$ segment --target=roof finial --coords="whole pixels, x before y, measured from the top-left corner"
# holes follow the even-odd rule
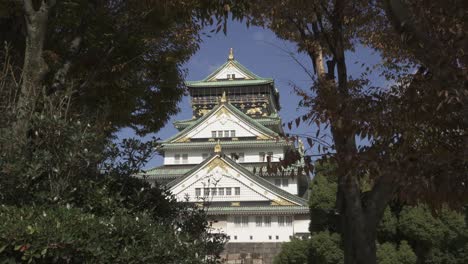
[[[229,60],[234,60],[233,48],[230,48],[228,59]]]
[[[220,153],[222,152],[222,148],[220,144],[220,140],[218,139],[217,143],[214,148],[214,152],[216,153]]]
[[[226,93],[227,92],[223,91],[222,96],[220,102],[223,103],[227,102],[227,98]]]

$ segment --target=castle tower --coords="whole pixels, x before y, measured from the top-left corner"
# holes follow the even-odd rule
[[[175,127],[179,130],[177,134],[161,142],[160,150],[164,157],[164,165],[143,172],[148,180],[166,185],[176,197],[182,201],[188,198],[191,203],[208,202],[207,212],[213,221],[213,227],[229,235],[229,244],[238,243],[261,243],[289,241],[293,236],[308,235],[309,212],[306,200],[302,198],[308,184],[308,177],[299,169],[299,165],[275,171],[270,170],[271,165],[278,164],[288,150],[294,150],[294,144],[284,139],[279,111],[279,95],[272,79],[259,77],[238,62],[231,49],[227,60],[224,64],[203,80],[187,82],[191,98],[193,118],[174,122]]]

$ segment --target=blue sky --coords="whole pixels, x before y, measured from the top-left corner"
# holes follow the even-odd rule
[[[229,22],[227,36],[221,33],[213,34],[209,37],[204,37],[199,50],[185,66],[187,73],[186,80],[200,80],[207,76],[225,62],[230,48],[234,48],[234,55],[236,60],[261,77],[269,77],[274,78],[276,86],[280,94],[280,103],[282,108],[280,114],[284,122],[292,121],[299,116],[298,102],[300,98],[296,96],[290,84],[292,83],[306,89],[311,84],[311,80],[300,65],[290,56],[289,51],[307,68],[311,69],[311,62],[304,54],[297,54],[295,44],[278,39],[270,30],[252,26],[248,28],[244,25],[236,22]],[[373,64],[378,63],[379,58],[368,49],[359,47],[356,52],[347,54],[349,69],[349,74],[357,76],[363,71],[360,64],[365,63]],[[173,116],[166,126],[156,133],[146,136],[141,140],[148,140],[153,136],[165,139],[177,132],[171,122],[182,119],[190,119],[192,115],[188,95],[178,104],[181,110],[178,115]],[[317,128],[302,125],[298,128],[293,127],[293,133],[301,134],[305,133],[314,134]],[[162,164],[161,156],[155,156],[144,168],[150,168]],[[136,137],[131,129],[123,129],[118,134],[118,138]]]

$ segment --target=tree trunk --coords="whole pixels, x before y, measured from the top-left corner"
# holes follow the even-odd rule
[[[376,230],[378,221],[373,217],[379,214],[367,214],[363,203],[359,179],[362,175],[354,169],[353,163],[357,154],[357,148],[355,140],[355,131],[353,127],[353,118],[351,110],[348,108],[350,97],[348,86],[348,79],[342,28],[342,15],[343,1],[339,1],[340,5],[337,5],[336,15],[333,24],[333,34],[334,44],[329,46],[334,48],[333,53],[337,69],[337,101],[336,112],[331,120],[331,130],[335,145],[338,168],[339,185],[337,195],[337,207],[340,211],[342,236],[344,251],[344,263],[349,264],[376,264]],[[386,206],[386,203],[381,205]]]
[[[34,110],[36,101],[41,92],[41,83],[44,76],[47,72],[48,68],[43,58],[43,48],[47,27],[48,16],[50,8],[55,4],[55,1],[42,1],[37,11],[35,10],[32,0],[24,0],[23,5],[25,14],[26,28],[26,41],[22,74],[22,82],[17,105],[17,113],[18,119],[16,123],[15,128],[17,135],[22,135],[26,136],[30,113]]]

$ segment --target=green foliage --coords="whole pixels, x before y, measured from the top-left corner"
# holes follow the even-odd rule
[[[168,191],[133,176],[154,152],[153,142],[144,143],[131,139],[118,144],[108,141],[106,134],[92,125],[92,119],[88,123],[66,115],[63,107],[51,101],[44,105],[41,112],[34,113],[29,122],[30,129],[27,142],[7,128],[0,128],[0,215],[0,261],[39,263],[215,263],[225,243],[225,236],[211,236],[205,212],[195,207],[177,202]]]
[[[274,259],[274,264],[302,264],[307,263],[307,254],[308,250],[310,241],[308,240],[293,239],[289,242],[283,243],[281,247],[281,251]]]
[[[0,219],[2,223],[0,227],[0,260],[18,260],[29,263],[202,263],[202,259],[198,255],[203,244],[192,243],[189,237],[181,235],[170,226],[156,225],[150,214],[144,213],[131,214],[125,209],[115,210],[112,215],[98,216],[84,212],[77,208],[55,207],[25,207],[19,208],[1,206],[0,211]]]
[[[323,231],[312,234],[310,243],[309,256],[309,263],[314,264],[339,264],[343,263],[344,256],[343,251],[341,248],[341,239],[340,235],[336,233],[332,233],[328,231]]]
[[[468,230],[466,221],[463,214],[444,207],[435,214],[425,205],[421,205],[412,207],[406,206],[399,212],[399,220],[398,225],[399,235],[409,241],[414,247],[419,258],[423,260],[427,263],[449,263],[451,264],[466,263],[466,249],[468,245]]]
[[[378,235],[380,238],[384,238],[386,240],[390,240],[392,239],[396,237],[398,225],[398,220],[395,214],[393,214],[390,208],[391,207],[387,207],[384,212],[383,216],[380,222],[378,229]]]
[[[343,263],[343,251],[341,248],[341,238],[339,234],[326,231],[312,233],[311,239],[303,240],[295,239],[282,245],[281,252],[275,257],[274,262],[276,264],[301,264],[305,263],[316,264],[339,264]]]
[[[377,244],[377,253],[378,263],[384,264],[403,263],[439,263],[456,264],[467,263],[468,233],[467,223],[464,214],[451,210],[445,206],[436,212],[431,211],[427,205],[423,204],[415,206],[402,205],[394,203],[385,209],[383,216],[378,227]],[[311,192],[309,201],[311,216],[311,223],[310,230],[312,234],[309,251],[309,263],[338,263],[339,257],[334,258],[333,256],[342,256],[341,241],[338,233],[340,221],[336,214],[335,205],[337,186],[333,168],[330,164],[322,162],[316,165],[316,174],[310,185]]]
[[[309,205],[311,208],[318,209],[329,210],[335,207],[336,201],[337,183],[332,179],[328,178],[328,175],[330,175],[329,171],[318,171],[312,181],[310,187]],[[320,166],[317,170],[321,170]]]
[[[435,246],[439,246],[439,243],[444,243],[444,227],[440,219],[434,218],[431,213],[426,206],[421,205],[413,207],[404,207],[400,214],[399,221],[399,229],[403,235],[411,238],[417,241],[427,247]]]
[[[335,175],[334,171],[336,168],[330,163],[322,162],[324,163],[318,163],[315,168],[315,175],[310,185],[310,189],[309,204],[311,216],[310,228],[310,232],[328,230],[336,230],[336,219],[335,212],[337,185],[336,178],[332,175]]]
[[[406,241],[401,241],[398,247],[393,243],[389,242],[385,242],[377,247],[377,258],[379,264],[417,264],[417,258],[415,254],[412,249]]]

